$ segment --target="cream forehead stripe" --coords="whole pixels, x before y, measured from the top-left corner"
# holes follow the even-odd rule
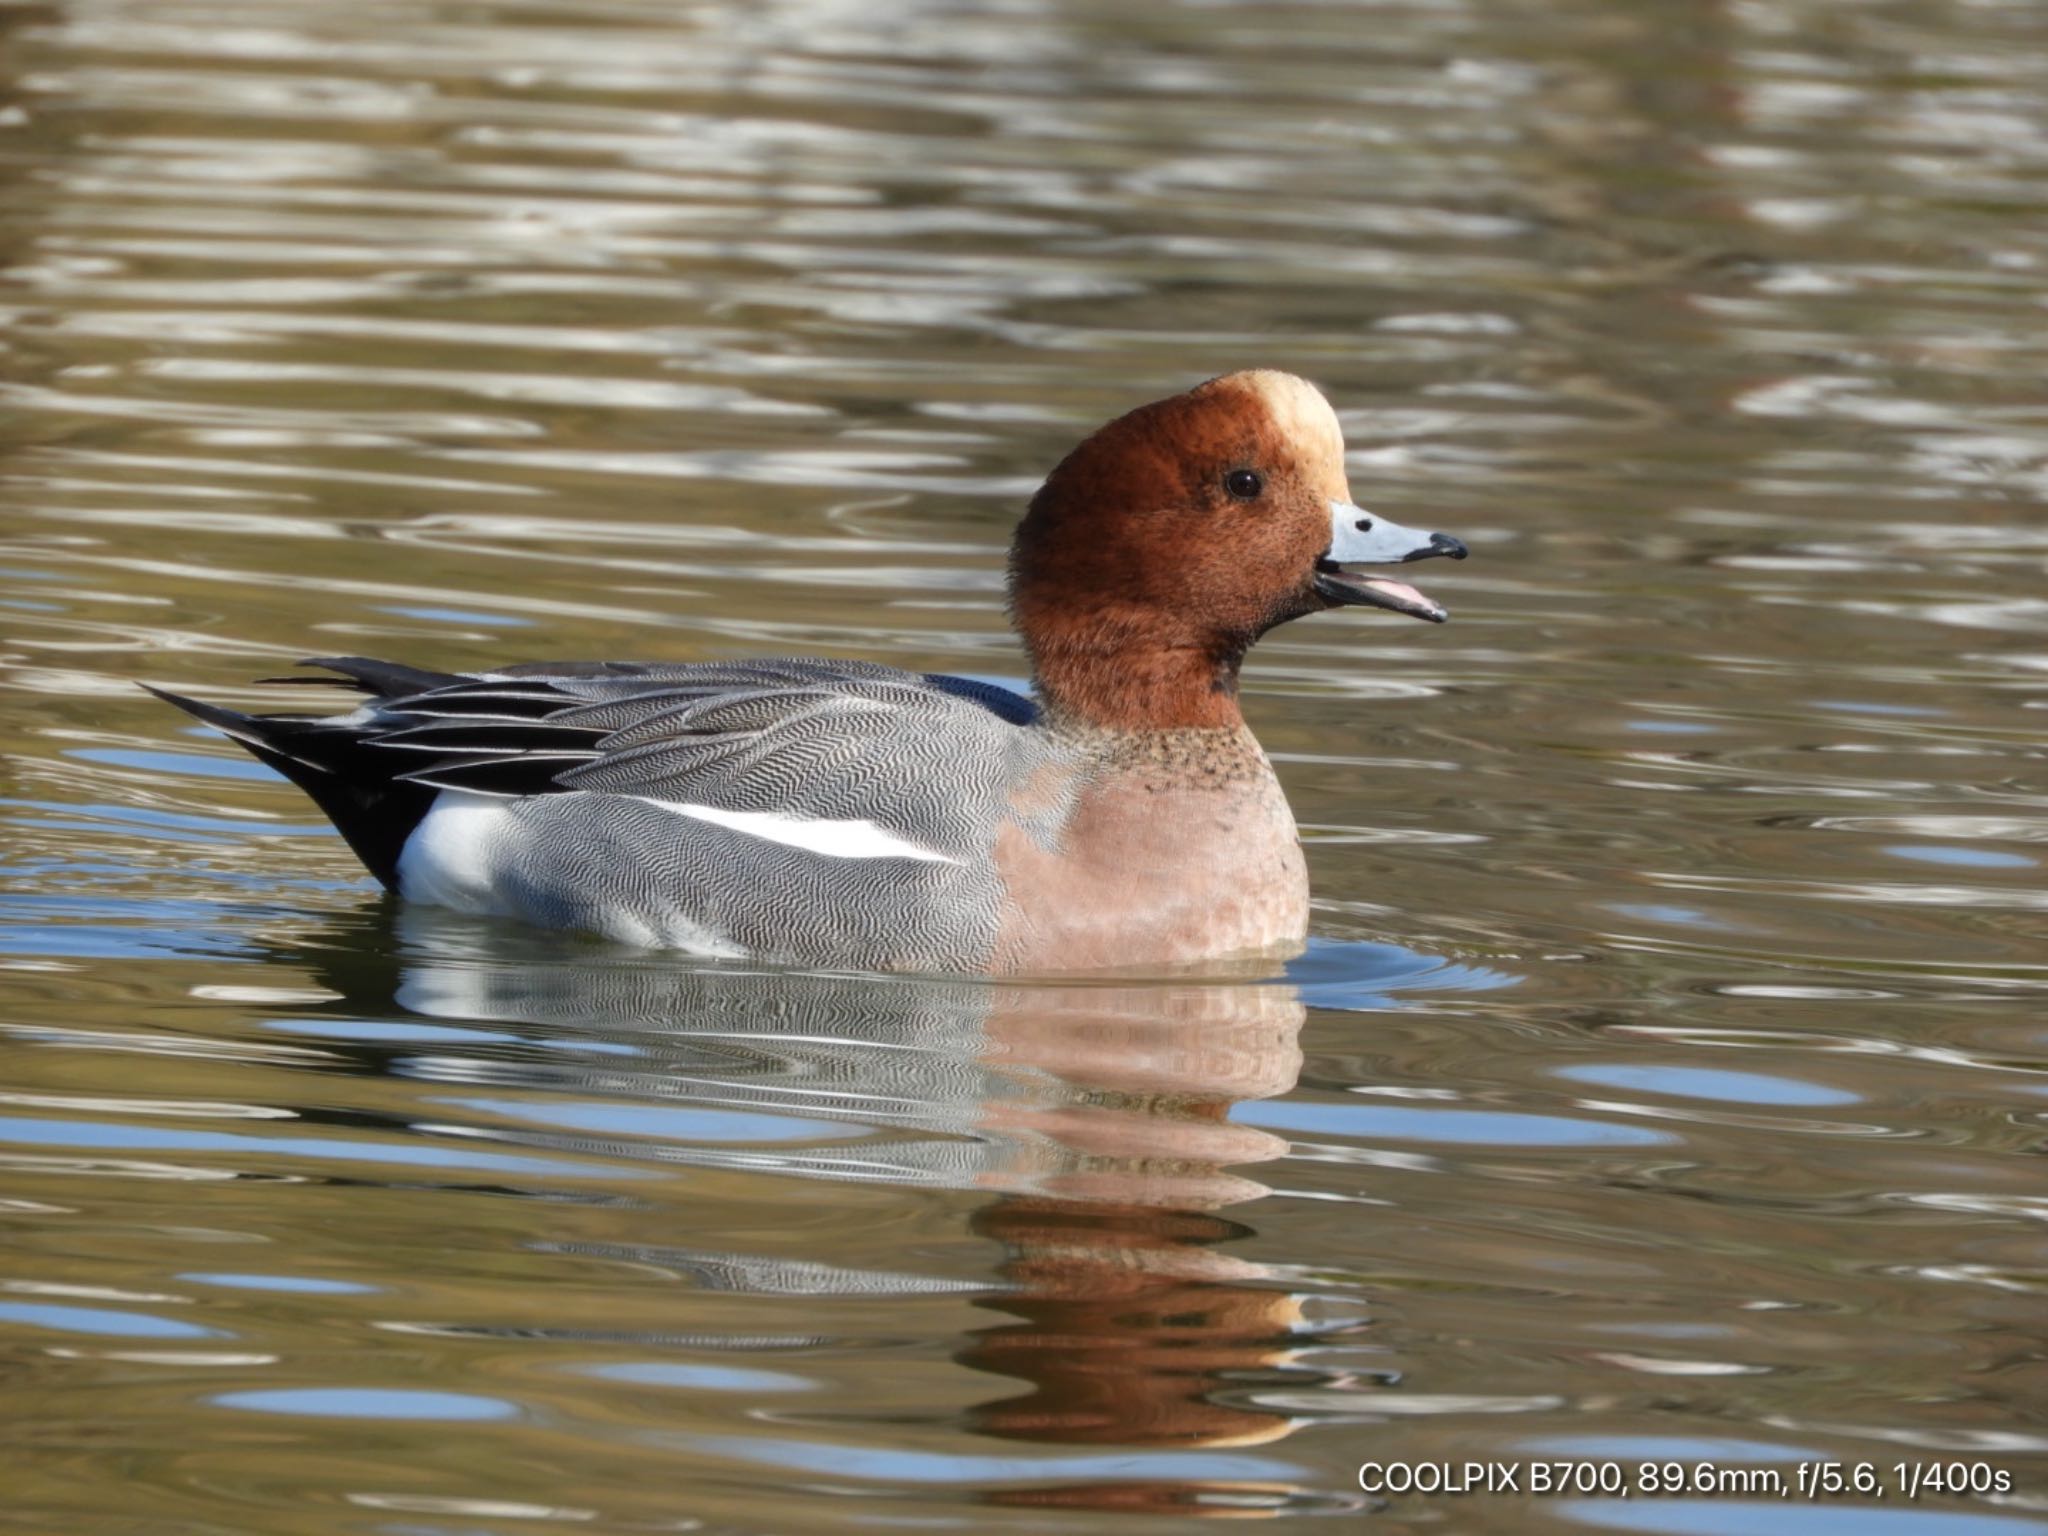
[[[1240,376],[1264,405],[1271,420],[1283,436],[1313,454],[1341,466],[1343,453],[1342,431],[1335,413],[1326,398],[1309,382],[1288,373],[1258,369]]]

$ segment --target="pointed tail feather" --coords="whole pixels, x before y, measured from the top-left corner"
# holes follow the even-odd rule
[[[359,731],[334,721],[307,716],[253,716],[142,684],[147,692],[221,731],[306,792],[333,823],[366,868],[388,889],[397,890],[399,856],[414,829],[430,808],[439,790],[395,779],[390,755],[369,752]]]
[[[302,660],[299,665],[341,674],[360,690],[384,699],[403,698],[459,684],[467,680],[462,674],[444,673],[366,657],[315,657]],[[333,679],[304,679],[333,686]]]

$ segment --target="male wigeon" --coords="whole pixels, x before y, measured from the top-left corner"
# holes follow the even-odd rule
[[[989,683],[852,661],[778,660],[685,664],[543,663],[458,675],[357,658],[316,660],[372,697],[346,716],[246,715],[167,693],[159,695],[226,733],[308,792],[383,885],[410,900],[716,956],[879,969],[1014,973],[1139,966],[1298,949],[1307,934],[1308,884],[1295,823],[1274,771],[1238,710],[1238,672],[1247,649],[1270,628],[1310,613],[1361,603],[1440,623],[1445,610],[1408,584],[1343,568],[1467,554],[1458,539],[1408,530],[1351,503],[1337,416],[1314,386],[1283,372],[1235,372],[1128,413],[1098,430],[1055,467],[1017,529],[1009,562],[1010,611],[1032,660],[1036,702]]]

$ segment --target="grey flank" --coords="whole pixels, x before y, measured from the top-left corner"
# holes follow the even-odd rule
[[[552,927],[580,928],[630,940],[734,950],[768,960],[975,972],[986,968],[995,945],[1003,893],[993,854],[1016,785],[1068,751],[1038,727],[1031,702],[994,685],[855,662],[775,661],[673,665],[542,664],[477,675],[391,674],[345,658],[328,664],[382,697],[347,717],[210,717],[244,741],[262,744],[296,780],[317,770],[378,778],[389,789],[489,796],[505,813],[483,847],[492,910]],[[835,856],[667,809],[665,804],[804,821],[859,822],[926,855]],[[1049,844],[1065,807],[1047,806],[1023,825],[1027,835]]]

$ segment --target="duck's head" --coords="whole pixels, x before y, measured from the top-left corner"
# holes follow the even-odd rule
[[[1439,555],[1464,559],[1465,545],[1446,534],[1415,531],[1360,508],[1351,499],[1336,414],[1315,386],[1282,371],[1254,370],[1217,377],[1185,393],[1138,408],[1101,428],[1061,461],[1034,498],[1015,538],[1010,565],[1011,606],[1048,694],[1106,691],[1106,677],[1064,688],[1065,674],[1088,672],[1088,658],[1116,657],[1129,675],[1176,670],[1144,658],[1180,657],[1200,664],[1177,685],[1184,694],[1203,676],[1208,692],[1234,693],[1237,662],[1254,640],[1279,623],[1340,606],[1370,606],[1439,623],[1445,609],[1406,582],[1353,572],[1349,566],[1401,564]],[[1183,706],[1186,724],[1205,711]]]

